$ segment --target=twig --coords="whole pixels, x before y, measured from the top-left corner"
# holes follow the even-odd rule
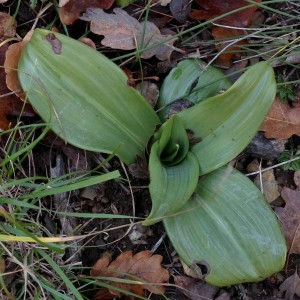
[[[275,165],[267,168],[263,169],[253,172],[246,174],[246,176],[256,175],[275,168],[289,163],[295,161],[300,160],[300,156],[297,157],[289,160]]]

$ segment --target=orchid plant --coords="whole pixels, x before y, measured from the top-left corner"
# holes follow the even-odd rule
[[[133,164],[139,156],[148,159],[150,178],[149,190],[152,201],[152,210],[142,224],[149,225],[162,221],[170,240],[181,259],[189,266],[201,271],[201,266],[205,266],[204,280],[214,285],[221,286],[261,280],[282,269],[286,255],[286,245],[278,220],[260,192],[248,178],[227,164],[247,146],[259,128],[271,105],[276,93],[276,86],[273,70],[266,62],[260,62],[251,67],[233,84],[219,71],[197,59],[186,59],[179,63],[166,78],[161,88],[157,114],[140,93],[127,84],[127,77],[119,67],[99,52],[75,40],[61,34],[37,28],[32,37],[23,50],[18,67],[18,74],[21,85],[34,109],[56,134],[67,142],[80,148],[98,152],[111,153],[117,150],[116,155],[127,165]],[[191,106],[179,112],[172,112],[172,105],[181,99],[189,100]]]

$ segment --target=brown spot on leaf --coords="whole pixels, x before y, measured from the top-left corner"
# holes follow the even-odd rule
[[[55,54],[61,54],[62,43],[61,42],[56,36],[54,33],[50,33],[46,35],[46,41],[51,45],[52,49]]]

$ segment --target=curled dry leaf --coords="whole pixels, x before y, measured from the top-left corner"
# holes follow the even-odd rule
[[[296,254],[300,254],[300,190],[294,190],[284,187],[281,193],[282,198],[285,200],[286,204],[284,208],[280,207],[276,208],[275,211],[278,217],[282,224],[282,226],[286,239],[290,254],[294,253]]]
[[[287,139],[294,134],[300,135],[300,100],[297,101],[290,104],[287,101],[283,102],[277,98],[274,102],[265,120],[261,126],[260,130],[265,132],[265,136],[268,138],[283,139]]]
[[[139,49],[153,47],[145,51],[141,55],[141,57],[147,59],[155,55],[160,60],[168,60],[171,54],[174,49],[173,45],[175,38],[167,42],[165,41],[171,38],[171,35],[162,35],[156,25],[150,22],[139,23],[136,19],[132,17],[125,11],[119,8],[114,8],[114,14],[107,14],[102,9],[96,8],[89,8],[80,19],[91,22],[90,29],[93,33],[105,36],[101,43],[106,46],[112,48],[126,50]]]
[[[4,69],[0,67],[0,95],[2,96],[0,100],[0,131],[4,131],[10,128],[11,123],[8,119],[8,116],[20,116],[21,112],[23,116],[33,116],[34,112],[30,105],[24,103],[17,97],[13,94],[11,94],[6,84],[6,75]],[[4,60],[5,62],[5,55],[7,52],[9,47],[8,44],[5,44],[0,47],[0,64],[1,66],[5,65]],[[8,31],[3,30],[3,34],[7,34]],[[5,17],[5,21],[10,19]],[[3,20],[2,18],[0,22]],[[1,40],[1,35],[0,38]]]
[[[20,98],[24,98],[24,94],[21,87],[18,77],[17,69],[20,56],[21,56],[22,50],[26,44],[30,39],[33,33],[33,31],[29,31],[21,42],[10,45],[7,51],[6,52],[6,58],[4,64],[6,75],[6,83],[8,88],[12,91],[16,93]]]
[[[214,25],[217,25],[212,29],[212,33],[215,39],[233,39],[244,36],[247,32],[246,29],[251,24],[254,14],[257,9],[256,5],[242,9],[250,4],[248,1],[244,0],[226,1],[222,0],[213,0],[209,1],[203,0],[196,0],[195,2],[203,8],[194,11],[190,13],[190,18],[198,20],[209,20],[238,9],[242,10],[238,11],[214,21]],[[240,44],[245,44],[245,42],[241,40],[226,49],[228,53],[219,55],[217,63],[224,67],[228,67],[232,64],[232,59],[240,56]],[[222,42],[217,45],[219,51],[228,46],[228,42]],[[253,0],[258,3],[262,0]],[[234,28],[228,28],[231,27],[237,27],[240,29]]]
[[[109,9],[112,5],[114,2],[114,0],[60,0],[59,3],[60,10],[59,11],[59,15],[61,22],[67,25],[71,25],[72,24],[79,18],[80,14],[80,13],[84,12],[87,8],[94,7],[101,8],[105,10]]]
[[[132,251],[127,251],[119,255],[115,260],[111,262],[108,256],[104,256],[97,261],[93,266],[91,270],[91,275],[96,276],[109,277],[123,279],[137,281],[141,281],[137,284],[130,284],[114,281],[109,282],[109,284],[125,291],[131,292],[141,296],[144,294],[144,290],[147,290],[152,293],[157,294],[164,294],[164,286],[161,284],[168,282],[169,278],[169,272],[165,269],[161,267],[162,256],[158,255],[154,255],[149,251],[142,251],[134,255],[133,255]],[[121,296],[120,292],[113,289],[109,290],[112,295]],[[99,294],[94,296],[94,299],[101,299],[97,296],[103,291],[99,291]]]

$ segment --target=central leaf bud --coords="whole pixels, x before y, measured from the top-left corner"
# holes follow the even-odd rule
[[[189,139],[185,128],[182,119],[178,116],[174,115],[160,127],[158,131],[154,135],[153,139],[153,143],[158,141],[158,155],[161,161],[165,165],[170,166],[175,165],[181,162],[186,156],[189,150]]]

